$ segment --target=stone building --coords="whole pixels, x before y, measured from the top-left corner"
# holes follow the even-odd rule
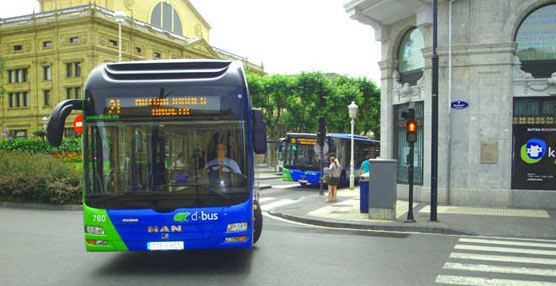
[[[100,63],[118,61],[119,48],[121,44],[122,61],[193,58],[229,59],[242,61],[247,68],[261,74],[265,73],[262,65],[256,65],[232,53],[213,47],[209,43],[209,31],[211,27],[187,0],[147,0],[143,1],[125,0],[40,0],[41,12],[31,15],[0,19],[0,58],[4,63],[4,71],[0,77],[4,92],[0,99],[0,129],[3,134],[16,138],[31,137],[33,132],[43,128],[43,118],[48,117],[54,106],[62,100],[81,97],[83,92],[83,87],[89,72]],[[114,11],[124,11],[127,16],[122,26],[121,41],[119,38],[118,25],[114,17]],[[73,113],[66,122],[66,136],[74,136],[72,122],[77,113]]]
[[[458,205],[486,205],[490,206],[556,208],[556,0],[438,0],[438,47],[439,63],[438,203]],[[374,27],[376,40],[382,43],[381,76],[381,157],[398,159],[398,197],[407,197],[407,154],[409,150],[401,114],[412,102],[417,112],[418,139],[415,145],[415,197],[420,201],[430,201],[431,161],[431,64],[433,36],[433,13],[432,0],[353,0],[343,6],[352,19]]]

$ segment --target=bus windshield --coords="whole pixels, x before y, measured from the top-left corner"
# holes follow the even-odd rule
[[[320,162],[318,154],[314,152],[316,141],[316,137],[289,137],[286,144],[286,152],[284,166],[287,168],[295,167],[304,170],[319,170],[320,166]]]
[[[88,123],[84,131],[85,200],[88,206],[100,208],[118,209],[151,208],[157,210],[171,210],[181,207],[208,207],[233,205],[245,201],[250,198],[248,159],[246,149],[247,123],[243,120],[196,120],[194,121],[158,121],[144,122],[116,121],[99,121]]]

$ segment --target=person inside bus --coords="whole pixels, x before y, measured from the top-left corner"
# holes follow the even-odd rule
[[[180,152],[175,162],[173,162],[170,168],[171,172],[172,172],[173,176],[174,183],[185,183],[187,182],[189,178],[189,173],[188,175],[185,171],[186,165],[185,160],[185,156],[183,152]]]
[[[222,187],[227,184],[231,183],[231,174],[237,174],[242,175],[241,170],[237,162],[227,157],[227,150],[226,145],[222,143],[217,143],[217,157],[212,160],[208,162],[205,168],[209,174],[209,178],[212,183],[218,182],[218,184]]]
[[[331,163],[329,167],[324,169],[325,171],[329,173],[328,186],[328,198],[326,202],[337,202],[337,187],[339,183],[342,168],[339,162],[334,153],[330,153],[328,156]]]

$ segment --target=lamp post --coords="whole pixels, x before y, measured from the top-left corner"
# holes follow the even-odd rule
[[[48,120],[48,119],[45,115],[42,119],[43,125],[44,130],[46,131]]]
[[[125,22],[126,15],[124,11],[115,11],[113,16],[115,20],[118,24],[118,62],[121,62],[122,60],[122,48],[121,29],[121,24]]]
[[[351,119],[351,149],[350,170],[350,189],[354,189],[354,172],[355,174],[354,167],[354,119],[356,118],[358,107],[353,100],[349,106],[348,105],[349,112],[349,116]]]

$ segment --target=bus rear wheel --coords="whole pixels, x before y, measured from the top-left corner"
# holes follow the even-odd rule
[[[260,207],[258,202],[256,202],[254,206],[253,228],[253,244],[257,242],[260,237],[262,232],[263,222],[262,211]]]

